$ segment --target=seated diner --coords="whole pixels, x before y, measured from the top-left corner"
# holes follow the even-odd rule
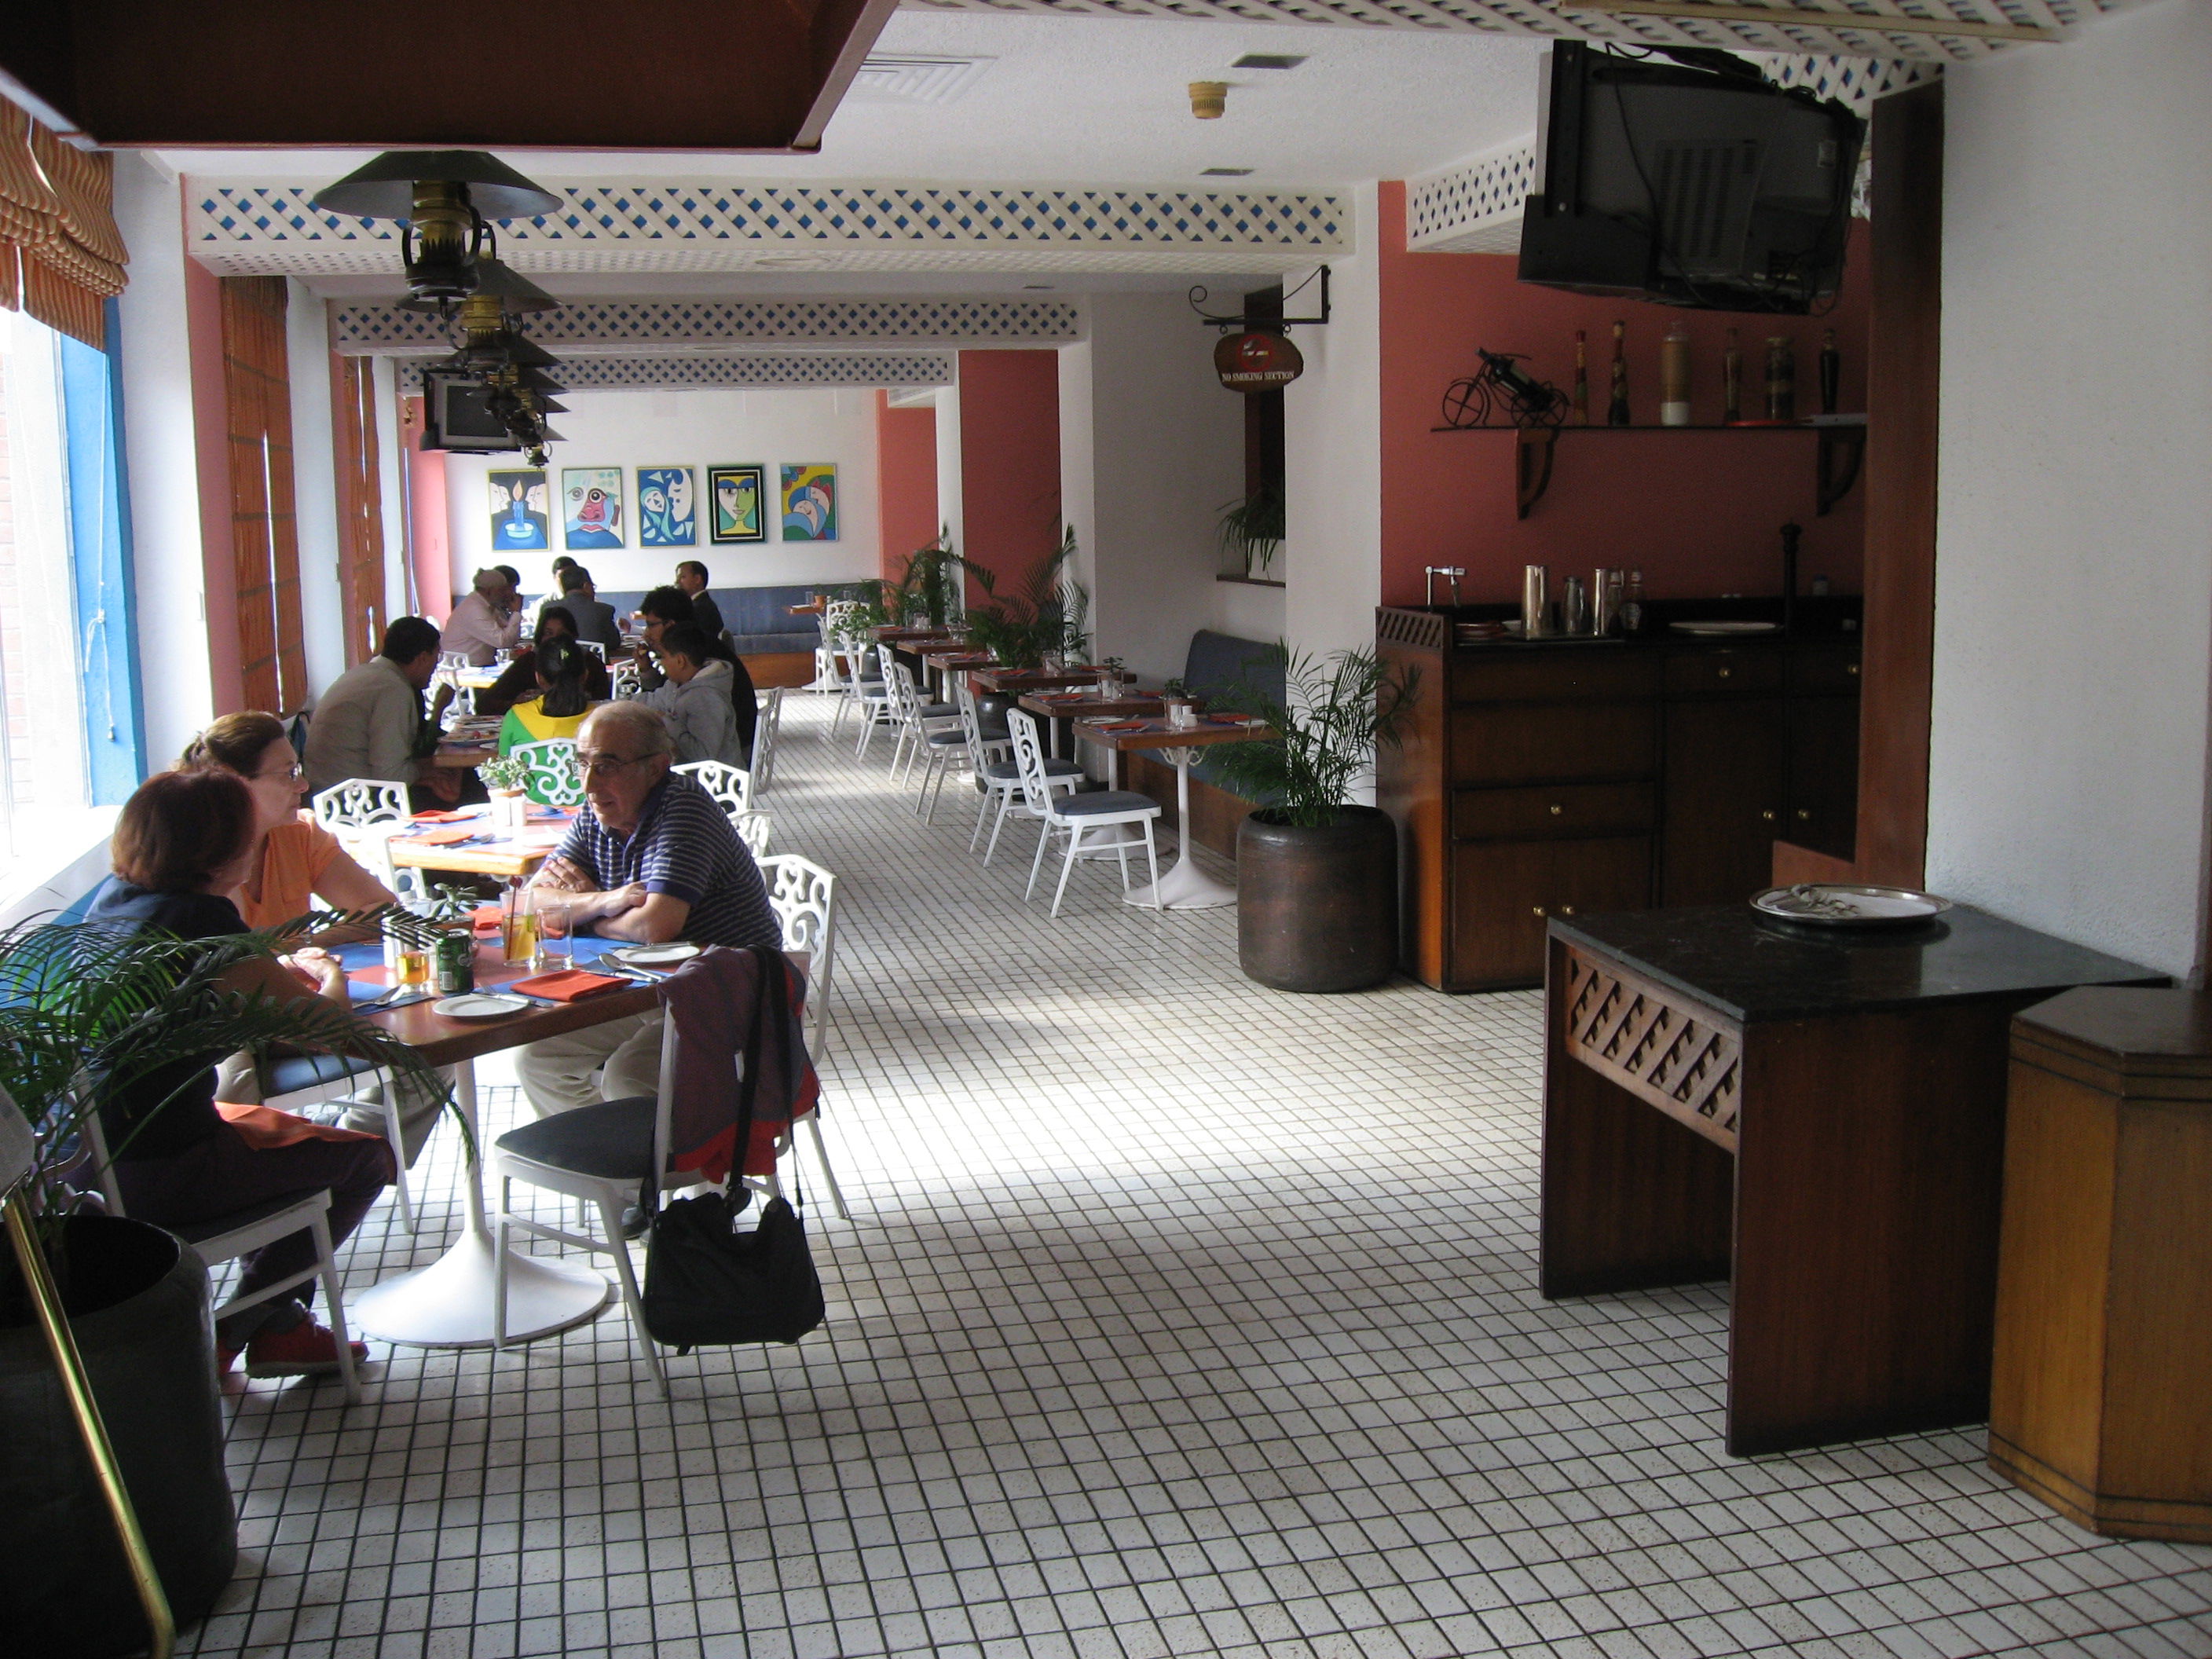
[[[697,625],[695,602],[680,587],[661,586],[647,592],[639,610],[644,641],[635,652],[638,676],[647,702],[665,713],[672,708],[678,696],[659,652],[665,629],[680,624]],[[706,657],[726,664],[730,672],[726,684],[717,676],[714,684],[726,693],[733,718],[740,757],[728,763],[749,765],[757,720],[757,692],[750,673],[739,656],[709,635]],[[684,756],[684,760],[720,757]]]
[[[574,737],[592,703],[585,685],[586,665],[597,660],[573,640],[556,636],[535,650],[531,659],[535,693],[517,702],[505,712],[499,734],[498,751],[503,757],[519,744]]]
[[[574,641],[578,637],[574,616],[563,605],[550,603],[541,611],[531,645],[523,645],[492,685],[477,692],[475,711],[482,716],[502,716],[520,701],[536,694],[538,683],[533,656],[550,641],[561,638]],[[584,661],[582,682],[587,702],[606,701],[613,695],[608,670],[599,657],[587,650],[581,653]]]
[[[713,760],[740,769],[747,763],[732,699],[732,665],[720,645],[695,624],[678,623],[663,628],[658,651],[667,684],[649,698],[664,714],[671,732],[678,764]]]

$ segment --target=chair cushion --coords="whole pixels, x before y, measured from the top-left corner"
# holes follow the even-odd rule
[[[957,705],[939,702],[920,703],[919,709],[921,716],[925,719],[957,717],[959,712]]]
[[[965,745],[966,738],[963,732],[957,731],[941,731],[925,733],[926,741],[934,746],[955,747]]]
[[[1060,817],[1076,817],[1146,811],[1157,815],[1161,810],[1158,804],[1145,794],[1128,791],[1101,791],[1060,797],[1054,802],[1054,811]]]
[[[651,1172],[653,1126],[657,1102],[653,1097],[639,1097],[580,1108],[525,1124],[499,1137],[494,1144],[501,1152],[575,1174],[617,1181],[641,1181]]]
[[[1043,763],[1048,777],[1061,777],[1081,775],[1082,769],[1079,763],[1065,759],[1048,759]],[[1019,769],[1012,763],[994,763],[986,765],[985,776],[994,781],[1018,781]]]
[[[262,1060],[258,1067],[265,1097],[280,1097],[322,1085],[373,1072],[377,1068],[374,1061],[355,1057],[330,1054],[304,1054]]]

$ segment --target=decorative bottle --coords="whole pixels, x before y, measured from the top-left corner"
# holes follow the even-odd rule
[[[1660,357],[1661,398],[1660,422],[1662,426],[1682,427],[1691,424],[1690,380],[1691,375],[1689,333],[1685,324],[1678,320],[1672,325],[1662,343]]]
[[[1586,331],[1577,330],[1575,334],[1574,374],[1571,408],[1576,425],[1585,426],[1589,425],[1589,395]]]
[[[1642,633],[1644,623],[1643,576],[1640,569],[1632,568],[1628,573],[1620,611],[1621,632],[1630,637]]]
[[[1613,326],[1613,356],[1611,366],[1611,387],[1607,424],[1613,426],[1627,426],[1631,420],[1627,392],[1627,372],[1625,351],[1626,321],[1616,321]]]
[[[1823,415],[1833,415],[1838,412],[1840,381],[1840,355],[1837,347],[1835,330],[1824,330],[1822,344],[1818,359],[1818,373],[1820,410]]]
[[[1741,421],[1741,376],[1742,362],[1736,329],[1729,328],[1726,332],[1726,343],[1723,359],[1723,424],[1734,424]]]
[[[1766,372],[1766,416],[1769,421],[1784,422],[1795,419],[1795,361],[1792,343],[1787,337],[1769,337],[1767,342]]]

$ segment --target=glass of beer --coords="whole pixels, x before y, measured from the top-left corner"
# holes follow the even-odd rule
[[[503,917],[502,958],[508,964],[529,964],[536,959],[538,947],[538,917],[534,909],[520,906]]]
[[[402,941],[395,956],[394,979],[398,985],[411,989],[427,984],[430,977],[430,952],[415,941]]]

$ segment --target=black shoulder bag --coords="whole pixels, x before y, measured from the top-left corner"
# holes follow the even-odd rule
[[[656,1208],[648,1240],[641,1310],[650,1337],[684,1353],[695,1346],[794,1342],[823,1323],[824,1299],[799,1214],[780,1197],[769,1200],[752,1231],[739,1231],[735,1224],[751,1197],[742,1183],[742,1163],[750,1140],[763,1052],[771,1028],[779,1044],[787,1042],[791,1019],[785,959],[771,948],[755,951],[763,981],[759,1008],[746,1043],[732,1190],[674,1200]],[[794,1170],[793,1189],[804,1204]]]

